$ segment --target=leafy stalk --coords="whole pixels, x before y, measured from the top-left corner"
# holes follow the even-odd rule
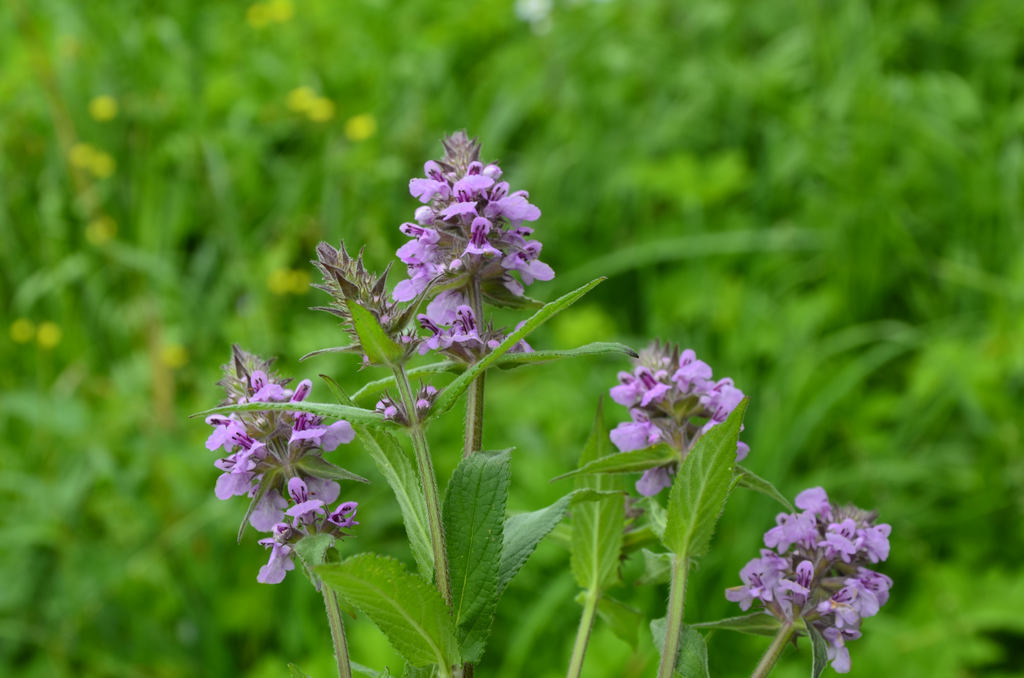
[[[339,602],[336,593],[326,585],[321,585],[322,591],[333,643],[335,656],[339,678],[352,678],[352,675],[346,639]]]
[[[793,634],[795,629],[793,622],[786,622],[779,629],[775,637],[758,664],[750,678],[766,678],[776,663],[786,645]]]
[[[450,608],[452,604],[451,581],[443,528],[440,501],[436,477],[428,444],[422,422],[417,419],[415,401],[409,381],[403,367],[399,365],[394,367],[396,381],[404,408],[410,420],[408,431],[412,441],[427,510],[428,524],[434,558],[436,585],[446,605]]]
[[[657,678],[672,678],[674,673],[679,649],[685,601],[688,567],[688,563],[685,557],[675,556],[673,564],[665,639]]]
[[[583,611],[581,617],[568,671],[567,678],[580,678],[585,654],[593,624],[598,602],[600,598],[600,590],[590,589],[585,594]]]

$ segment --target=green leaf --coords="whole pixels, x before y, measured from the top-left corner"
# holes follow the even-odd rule
[[[390,671],[386,666],[383,671],[378,672],[370,668],[355,662],[350,662],[350,665],[354,673],[372,678],[390,678]]]
[[[763,478],[743,466],[737,466],[737,472],[739,476],[738,486],[756,491],[770,497],[775,500],[790,512],[795,512],[796,510],[792,503],[769,481]]]
[[[572,516],[571,568],[579,586],[598,593],[617,581],[623,538],[625,519],[624,494],[620,492],[577,507]],[[599,403],[590,435],[581,454],[581,464],[589,465],[601,460],[611,447],[603,417],[603,407]],[[622,490],[622,478],[608,476],[581,476],[576,479],[577,489],[606,490]]]
[[[709,546],[718,518],[733,487],[733,470],[740,426],[747,402],[745,398],[734,410],[726,421],[712,428],[701,436],[682,463],[674,481],[669,498],[668,515],[663,541],[666,547],[681,558],[689,559],[703,555]]]
[[[558,476],[552,479],[556,480],[588,474],[605,473],[632,473],[670,464],[679,460],[679,453],[663,443],[649,448],[622,453],[616,452],[589,462],[575,470]]]
[[[323,533],[319,533],[305,536],[295,544],[294,549],[302,562],[311,569],[324,563],[327,552],[335,543],[335,537],[329,534]]]
[[[292,663],[288,663],[289,674],[290,678],[312,678],[300,669],[296,664]]]
[[[674,675],[681,678],[709,678],[709,672],[706,643],[702,635],[690,626],[684,624],[680,631],[680,639],[675,667]],[[666,632],[666,619],[662,617],[651,621],[650,628],[654,643],[660,654],[664,652],[664,647]]]
[[[640,551],[644,561],[644,571],[640,578],[637,580],[637,584],[657,584],[668,583],[671,579],[671,573],[674,557],[671,553],[655,553],[645,548]]]
[[[282,468],[274,468],[266,472],[260,482],[256,493],[251,500],[248,507],[242,518],[237,535],[237,542],[241,543],[245,529],[249,522],[250,517],[259,503],[270,490],[276,488],[283,474]]]
[[[368,310],[360,304],[351,299],[346,300],[354,328],[359,338],[360,345],[372,364],[392,365],[403,356],[404,350],[385,331],[380,325],[376,317]]]
[[[661,505],[656,497],[645,497],[641,502],[644,507],[649,518],[649,525],[651,529],[657,536],[659,540],[663,539],[668,516],[665,508]]]
[[[435,663],[444,666],[451,666],[460,662],[454,627],[446,606],[434,586],[425,579],[407,571],[400,562],[391,558],[370,553],[365,553],[351,557],[340,563],[321,565],[315,569],[322,580],[348,602],[359,609],[377,625],[397,651],[410,663],[419,666]]]
[[[782,623],[776,618],[766,612],[755,612],[750,614],[726,618],[716,621],[691,624],[696,628],[720,629],[761,636],[775,636]]]
[[[604,594],[598,599],[597,613],[615,635],[636,649],[639,643],[638,630],[643,627],[644,616],[641,612],[610,596]],[[576,601],[582,603],[586,593],[581,591]]]
[[[546,363],[558,360],[597,355],[614,354],[623,354],[636,358],[638,353],[630,347],[621,343],[611,342],[594,342],[571,349],[540,350],[527,353],[517,353],[504,355],[496,362],[495,366],[504,369],[510,369],[522,366]]]
[[[309,475],[320,478],[342,481],[352,481],[364,483],[370,482],[365,478],[327,461],[318,455],[310,454],[303,457],[295,466],[304,471]]]
[[[574,490],[547,507],[531,512],[512,515],[505,521],[502,552],[499,568],[499,595],[531,555],[539,542],[561,521],[570,506],[601,499],[613,495],[621,499],[621,493],[600,492],[593,490]]]
[[[812,645],[812,663],[811,678],[819,678],[826,666],[828,661],[827,656],[827,644],[825,640],[818,629],[811,624],[806,624],[806,629]]]
[[[529,353],[506,353],[493,363],[493,367],[507,369],[540,364],[562,359],[614,353],[623,353],[627,355],[636,356],[635,351],[624,344],[605,342],[595,342],[572,349],[534,351]],[[445,360],[408,369],[407,374],[410,379],[430,375],[448,373],[457,375],[465,371],[468,366],[464,363]],[[392,375],[367,383],[352,396],[352,401],[368,406],[374,403],[382,391],[395,386],[395,377]]]
[[[299,411],[311,413],[330,419],[344,419],[353,424],[359,423],[367,425],[380,426],[385,424],[383,415],[371,410],[337,404],[309,402],[255,402],[224,405],[193,414],[191,417],[199,417],[212,414],[223,413],[259,411]]]
[[[603,281],[605,278],[598,278],[545,305],[533,315],[481,360],[471,366],[444,389],[439,395],[432,410],[431,416],[436,416],[448,411],[478,375],[482,373],[534,330],[555,315],[574,303]]]
[[[437,674],[437,667],[433,666],[417,667],[407,663],[402,674],[403,678],[434,678]]]
[[[503,524],[510,479],[509,450],[495,453],[480,452],[462,460],[455,470],[449,483],[443,509],[443,515],[452,586],[452,612],[458,629],[464,661],[476,662],[481,658],[498,600],[498,573],[503,541]]]
[[[356,403],[368,406],[375,404],[381,393],[387,389],[395,386],[397,380],[393,374],[380,379],[369,382],[353,394],[351,399]],[[446,360],[406,369],[407,376],[410,380],[417,377],[448,373],[458,373],[465,370],[465,364]]]
[[[323,374],[317,375],[327,384],[328,388],[336,398],[340,404],[347,406],[355,406],[355,404],[342,387],[330,376]]]
[[[401,447],[395,437],[388,432],[359,427],[359,437],[379,470],[393,491],[400,508],[413,555],[420,573],[426,580],[432,580],[434,571],[433,553],[427,518],[426,504],[420,488],[420,481],[408,454]]]

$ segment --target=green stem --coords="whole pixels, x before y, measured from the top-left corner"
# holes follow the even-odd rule
[[[667,613],[666,634],[657,678],[672,678],[675,668],[683,619],[688,568],[688,558],[684,554],[675,556],[673,565],[670,588],[670,595]]]
[[[467,458],[475,452],[480,450],[482,445],[482,433],[483,425],[485,372],[482,372],[471,384],[468,390],[463,458]],[[469,302],[474,314],[478,327],[482,327],[483,321],[483,304],[478,281],[475,277],[468,289]]]
[[[795,631],[795,627],[793,622],[787,622],[780,629],[767,650],[761,659],[750,678],[766,678],[776,663],[786,645]]]
[[[410,420],[408,431],[412,441],[425,500],[434,560],[436,585],[448,607],[452,607],[452,598],[449,568],[442,522],[440,501],[436,477],[425,432],[417,416],[414,395],[403,366],[395,366],[394,371],[398,388],[405,411]]]
[[[579,678],[581,674],[584,658],[593,624],[597,605],[601,593],[595,589],[589,589],[586,593],[583,609],[568,671],[567,678]]]
[[[339,678],[352,678],[346,638],[343,624],[341,611],[336,594],[325,584],[321,583],[321,587],[332,637]]]

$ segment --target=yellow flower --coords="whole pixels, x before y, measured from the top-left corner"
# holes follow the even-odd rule
[[[69,159],[72,165],[77,168],[85,169],[89,167],[96,151],[91,145],[79,142],[71,146],[69,153]]]
[[[60,328],[56,323],[49,321],[45,321],[39,325],[38,331],[36,336],[37,342],[43,349],[51,349],[55,347],[60,343],[62,336],[62,332]]]
[[[283,23],[288,21],[293,18],[295,11],[294,5],[291,0],[269,0],[265,3],[265,10],[270,20],[279,23]]]
[[[310,109],[311,104],[318,98],[314,90],[307,86],[301,86],[290,91],[287,97],[287,105],[290,110],[297,113],[307,113]]]
[[[328,99],[321,97],[316,97],[310,104],[307,113],[308,117],[315,122],[325,122],[329,120],[334,116],[335,106],[333,102]]]
[[[160,360],[166,366],[172,369],[179,369],[188,363],[189,357],[187,351],[181,344],[176,343],[172,343],[163,346],[160,351]]]
[[[118,103],[112,96],[106,95],[100,95],[93,98],[89,104],[89,112],[92,118],[100,122],[110,121],[116,117],[118,112]]]
[[[370,138],[376,133],[377,127],[377,122],[374,116],[369,113],[363,113],[349,118],[345,123],[344,130],[346,137],[353,141],[363,141]]]
[[[261,2],[257,2],[248,7],[246,13],[246,20],[250,27],[257,29],[263,28],[270,24],[273,20],[265,3]]]
[[[287,269],[276,269],[268,276],[267,283],[268,288],[273,294],[280,295],[286,294],[292,289],[291,271]]]
[[[91,220],[86,227],[85,232],[86,239],[91,245],[98,246],[112,239],[115,235],[117,231],[117,224],[111,217],[104,215]]]
[[[290,272],[290,292],[297,295],[305,294],[308,290],[311,282],[311,278],[308,272],[304,270],[294,270]]]
[[[107,178],[113,174],[116,168],[116,160],[109,154],[102,151],[98,151],[93,155],[89,167],[90,171],[98,178]]]
[[[17,343],[26,343],[30,341],[34,338],[36,331],[35,325],[31,320],[24,318],[18,318],[10,325],[10,335],[13,341]]]
[[[99,178],[106,178],[112,175],[116,168],[116,161],[111,155],[88,144],[79,142],[74,144],[69,151],[69,159],[73,167],[81,169],[86,169]]]

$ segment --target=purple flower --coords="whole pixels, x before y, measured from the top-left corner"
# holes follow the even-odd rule
[[[483,290],[485,300],[493,297],[490,290],[503,288],[515,296],[522,296],[526,285],[553,279],[554,271],[540,259],[541,243],[530,239],[532,229],[521,224],[539,219],[541,210],[530,203],[526,191],[510,192],[509,183],[499,180],[504,172],[494,163],[486,165],[479,161],[479,145],[462,131],[443,140],[446,153],[442,163],[430,161],[424,166],[425,177],[410,181],[410,193],[423,203],[414,213],[416,224],[404,223],[399,230],[412,240],[399,248],[397,255],[407,267],[408,278],[399,282],[392,293],[396,301],[410,301],[436,280],[444,291],[437,296],[449,298],[439,303],[431,302],[425,311],[430,320],[442,326],[451,325],[455,308],[468,302],[470,289]]]
[[[726,419],[744,397],[728,377],[717,382],[711,381],[712,371],[707,364],[697,359],[693,350],[687,349],[681,353],[675,347],[654,343],[640,355],[632,372],[618,372],[619,384],[610,389],[610,397],[617,403],[629,408],[631,421],[620,424],[610,432],[610,439],[622,453],[642,449],[657,443],[665,443],[678,452],[680,462],[685,458],[699,437]],[[655,494],[669,485],[668,480],[679,462],[673,462],[660,471],[648,470],[637,484],[637,491],[645,495]],[[749,452],[749,446],[741,441],[737,441],[736,461],[744,459]]]
[[[300,477],[292,477],[288,483],[288,491],[294,505],[286,511],[285,515],[293,518],[296,525],[315,522],[318,516],[324,515],[324,501],[319,499],[311,499],[307,484]]]
[[[286,543],[293,532],[292,527],[284,523],[273,526],[273,537],[262,539],[257,543],[272,550],[267,564],[260,568],[257,578],[258,582],[268,584],[277,584],[283,580],[287,572],[293,570],[295,566],[291,559],[292,547]]]
[[[748,610],[757,600],[766,612],[786,621],[802,620],[818,629],[830,643],[828,655],[836,672],[850,671],[850,657],[845,642],[859,637],[863,619],[874,616],[888,600],[892,582],[891,578],[864,567],[866,563],[874,563],[888,555],[889,525],[875,525],[875,514],[849,506],[838,507],[830,503],[825,490],[817,486],[797,494],[796,504],[803,512],[777,515],[776,525],[764,534],[764,544],[778,551],[761,550],[761,558],[752,560],[741,570],[740,577],[744,585],[726,589],[726,599],[739,603],[742,610]]]
[[[329,514],[327,520],[341,529],[345,529],[360,524],[355,520],[355,516],[358,504],[350,501],[339,504],[334,511]]]
[[[275,489],[271,489],[260,499],[249,518],[250,525],[258,531],[264,532],[272,529],[274,525],[280,522],[284,516],[284,509],[288,506],[288,501]]]

